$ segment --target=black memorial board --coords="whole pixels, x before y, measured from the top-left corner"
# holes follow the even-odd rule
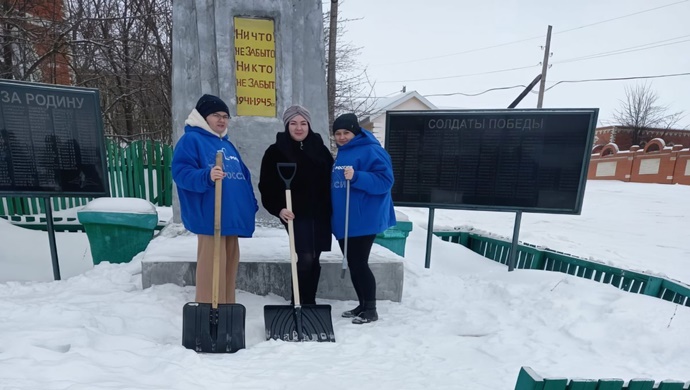
[[[500,110],[387,111],[386,148],[391,156],[395,180],[391,195],[396,206],[403,206],[463,209],[517,211],[551,213],[580,214],[598,109],[509,109]]]
[[[91,89],[2,80],[0,84],[0,195],[25,196],[109,196],[105,151],[98,90]]]

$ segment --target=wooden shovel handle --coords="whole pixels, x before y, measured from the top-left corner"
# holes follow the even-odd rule
[[[294,301],[295,307],[300,307],[301,305],[299,289],[299,284],[297,270],[297,260],[298,262],[296,251],[294,233],[294,222],[291,218],[288,222],[288,230],[290,251],[291,267],[291,274],[292,280]],[[292,201],[291,192],[290,188],[285,190],[286,196],[286,204],[288,211],[292,212]]]

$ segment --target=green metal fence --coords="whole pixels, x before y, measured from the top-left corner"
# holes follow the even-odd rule
[[[653,379],[632,379],[626,383],[623,379],[614,378],[598,379],[579,379],[557,378],[543,378],[530,368],[523,366],[520,370],[516,384],[515,390],[686,390],[690,389],[690,382],[686,382],[675,380],[663,380],[657,384]]]
[[[15,197],[0,197],[0,215],[29,215],[46,213],[43,207],[43,202],[37,198]],[[62,197],[64,198],[52,198],[52,206],[53,210],[62,210],[84,205],[91,199],[89,198],[78,198],[72,197],[68,198]]]
[[[606,284],[612,285],[627,292],[648,295],[690,307],[690,287],[664,278],[637,272],[625,270],[576,257],[568,254],[534,246],[524,245],[518,245],[516,268],[560,272]],[[433,232],[443,240],[458,243],[483,256],[505,265],[508,264],[511,246],[510,242],[494,238],[485,237],[475,233],[454,231]]]
[[[129,144],[120,144],[116,140],[106,139],[106,154],[110,196],[115,197],[135,197],[145,199],[158,206],[172,206],[172,181],[171,166],[173,150],[172,146],[158,141],[136,141]],[[40,199],[21,197],[0,197],[0,215],[28,215],[45,213]],[[84,205],[92,199],[73,197],[53,197],[52,202],[53,211],[57,211]]]

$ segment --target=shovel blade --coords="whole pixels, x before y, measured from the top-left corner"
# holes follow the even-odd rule
[[[331,305],[303,305],[298,307],[291,305],[265,305],[264,310],[266,340],[301,341],[328,342],[335,342],[334,331],[331,316]]]
[[[182,343],[184,347],[198,352],[213,353],[232,353],[245,348],[245,325],[246,311],[244,306],[240,304],[219,304],[217,309],[213,309],[210,303],[189,302],[183,308],[183,322]]]

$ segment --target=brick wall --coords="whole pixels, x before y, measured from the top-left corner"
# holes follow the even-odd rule
[[[599,146],[603,146],[614,142],[621,150],[629,150],[632,146],[632,129],[619,126],[607,126],[595,129],[595,145]],[[641,147],[653,139],[658,138],[663,139],[667,145],[690,145],[690,130],[664,129],[646,129],[640,132]]]
[[[37,22],[27,22],[21,27],[31,34],[42,39],[37,42],[32,42],[32,48],[37,58],[45,57],[38,66],[41,82],[66,85],[72,85],[72,74],[69,67],[68,54],[68,49],[61,37],[56,35],[60,30],[60,25],[64,20],[64,6],[62,0],[18,0],[13,5],[14,9],[30,18],[36,18],[46,21],[45,23]]]
[[[673,184],[679,184],[690,185],[690,149],[686,149],[679,150],[676,156],[676,161],[675,168],[673,176]]]
[[[690,149],[685,148],[681,145],[667,146],[663,140],[656,138],[648,142],[643,149],[636,146],[631,147],[630,150],[620,151],[617,144],[611,143],[605,146],[595,148],[595,152],[591,157],[588,175],[589,180],[616,180],[647,183],[678,184],[690,185]]]

